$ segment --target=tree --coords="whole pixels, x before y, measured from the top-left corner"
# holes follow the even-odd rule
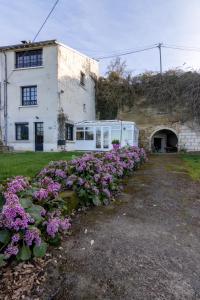
[[[121,59],[122,58],[118,57],[117,58],[111,61],[107,68],[107,70],[106,75],[107,75],[109,80],[113,80],[118,81],[125,78],[128,72],[127,71],[127,66],[126,61],[121,61]]]

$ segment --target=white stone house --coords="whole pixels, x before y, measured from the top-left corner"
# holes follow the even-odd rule
[[[4,144],[12,147],[16,150],[45,151],[57,151],[61,149],[69,150],[74,149],[74,123],[86,120],[95,120],[95,80],[99,75],[99,65],[97,61],[82,54],[77,51],[54,40],[36,42],[32,43],[26,42],[16,45],[0,47],[0,108],[1,134],[0,139]]]

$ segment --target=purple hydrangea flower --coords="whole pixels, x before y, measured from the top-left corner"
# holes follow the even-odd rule
[[[40,201],[44,200],[48,198],[48,194],[49,194],[47,190],[43,188],[41,188],[41,189],[35,192],[34,194],[34,198],[35,198]]]
[[[18,233],[13,235],[11,240],[12,242],[13,243],[17,243],[20,239],[20,235]]]
[[[33,244],[33,241],[38,247],[41,243],[41,239],[39,230],[36,228],[32,229],[27,229],[25,233],[24,239],[27,245],[30,246]]]
[[[9,244],[5,250],[4,253],[8,258],[13,255],[17,256],[15,255],[17,255],[19,251],[18,247],[11,244]]]

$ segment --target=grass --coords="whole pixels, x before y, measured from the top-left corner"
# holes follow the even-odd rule
[[[192,179],[196,180],[200,180],[200,154],[191,154],[188,153],[181,155],[182,158],[185,164],[184,164],[189,174],[192,178]]]
[[[0,182],[8,178],[13,176],[20,175],[31,177],[35,176],[41,169],[51,161],[60,160],[68,160],[72,159],[73,156],[79,156],[82,154],[79,152],[25,152],[23,153],[6,153],[0,154]]]

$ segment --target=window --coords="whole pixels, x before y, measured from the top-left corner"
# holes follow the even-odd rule
[[[121,136],[121,126],[119,125],[115,125],[117,126],[112,126],[111,129],[111,141],[115,140],[119,140],[120,142]]]
[[[72,124],[68,124],[68,122],[65,126],[65,130],[66,128],[65,133],[65,139],[68,141],[73,141],[73,134],[74,126]]]
[[[126,141],[129,140],[133,140],[133,131],[132,126],[126,125],[128,126],[124,126],[123,129],[123,137]]]
[[[91,127],[85,127],[85,140],[93,140],[94,139],[94,135],[93,128]]]
[[[83,86],[85,86],[85,75],[81,70],[80,75],[80,84]]]
[[[16,136],[16,140],[28,140],[29,138],[29,130],[28,123],[17,123],[15,124]]]
[[[27,87],[22,87],[22,106],[31,105],[37,105],[37,86],[25,86]]]
[[[94,138],[94,132],[92,127],[77,127],[76,132],[76,139],[79,140],[93,140]]]
[[[15,67],[18,68],[22,68],[33,67],[42,66],[42,49],[38,49],[36,50],[28,50],[24,51],[16,52],[16,60]]]

